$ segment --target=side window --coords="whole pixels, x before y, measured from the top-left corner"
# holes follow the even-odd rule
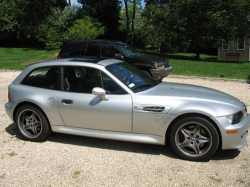
[[[45,68],[40,68],[33,71],[21,82],[21,84],[36,87],[50,89],[56,90],[60,90],[60,68],[58,67],[47,67]]]
[[[82,44],[78,43],[72,43],[65,45],[62,50],[61,49],[60,56],[61,56],[65,58],[67,57],[71,58],[69,57],[74,57],[78,56],[78,53],[80,48]]]
[[[110,45],[102,45],[101,48],[101,53],[102,57],[107,57],[114,58],[116,55],[117,54],[121,53],[120,52],[112,46]]]
[[[102,73],[102,78],[104,89],[106,90],[107,94],[116,94],[118,95],[127,94],[119,85],[106,75],[107,74]]]
[[[83,44],[79,50],[79,55],[77,56],[84,58],[85,56],[87,44]]]
[[[99,44],[95,43],[89,43],[87,46],[87,47],[85,55],[86,58],[95,58],[100,56],[100,51],[99,51],[100,49]]]
[[[79,93],[92,93],[92,89],[95,87],[102,87],[100,75],[100,71],[92,68],[79,67],[67,66],[69,67],[64,67],[63,74],[63,87],[64,91],[74,92]]]

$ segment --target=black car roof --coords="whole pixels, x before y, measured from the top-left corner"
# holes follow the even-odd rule
[[[112,40],[100,39],[96,39],[98,40],[82,40],[72,41],[68,43],[94,43],[92,42],[97,43],[104,43],[119,44],[126,44],[120,41]]]

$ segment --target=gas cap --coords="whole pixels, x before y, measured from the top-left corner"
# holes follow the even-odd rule
[[[48,106],[53,107],[55,104],[55,99],[52,97],[48,99],[47,102]]]

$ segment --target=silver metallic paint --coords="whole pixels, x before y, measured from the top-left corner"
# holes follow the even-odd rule
[[[103,138],[107,139],[118,140],[133,142],[142,143],[156,144],[160,145],[164,145],[165,143],[165,137],[156,136],[145,134],[128,133],[120,132],[105,131],[86,129],[79,128],[60,126],[52,126],[52,131],[55,132],[68,134],[84,136],[99,138]]]
[[[219,128],[222,139],[222,149],[235,149],[243,147],[246,143],[246,132],[250,125],[250,114],[238,124],[231,125],[225,116],[241,111],[244,112],[244,105],[237,99],[227,94],[211,89],[197,86],[169,83],[162,83],[148,90],[141,92],[135,94],[114,76],[105,69],[105,66],[115,63],[120,63],[121,61],[112,59],[99,62],[97,64],[91,63],[70,61],[66,59],[51,61],[34,64],[25,69],[13,82],[9,87],[12,101],[5,104],[6,111],[9,117],[13,120],[13,113],[15,108],[19,103],[26,102],[34,103],[42,109],[47,116],[51,125],[52,131],[57,132],[87,136],[137,142],[159,144],[165,144],[165,135],[168,128],[172,121],[182,114],[188,114],[192,113],[201,114],[211,118]],[[91,94],[81,94],[64,92],[32,87],[19,84],[26,75],[33,69],[48,66],[83,66],[95,68],[104,72],[126,91],[128,95],[108,95],[109,101],[102,101],[99,96]],[[160,113],[149,113],[133,111],[133,107],[139,105],[168,106],[172,108],[166,114]],[[74,100],[73,105],[66,106],[60,101],[63,99],[70,99]],[[232,134],[227,134],[226,131],[237,129],[240,133]],[[54,105],[50,106],[46,102],[53,97]]]
[[[61,92],[58,103],[59,111],[63,120],[65,125],[68,126],[81,128],[88,129],[94,129],[114,131],[128,132],[132,132],[132,99],[129,94],[123,95],[107,95],[110,99],[106,101],[101,99],[101,96],[97,96],[92,94],[75,93],[67,92]],[[63,99],[67,99],[75,101],[71,105],[66,105],[60,102]]]

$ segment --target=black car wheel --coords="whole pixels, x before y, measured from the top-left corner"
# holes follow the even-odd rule
[[[218,147],[219,143],[219,136],[217,131],[215,127],[207,120],[203,118],[197,117],[189,117],[176,122],[172,128],[170,134],[170,144],[174,152],[180,157],[187,160],[197,161],[209,159],[216,151]]]
[[[15,121],[19,132],[22,136],[24,139],[32,141],[41,141],[48,137],[51,132],[51,130],[47,119],[43,113],[37,108],[33,106],[29,105],[24,105],[18,109],[15,117]]]

